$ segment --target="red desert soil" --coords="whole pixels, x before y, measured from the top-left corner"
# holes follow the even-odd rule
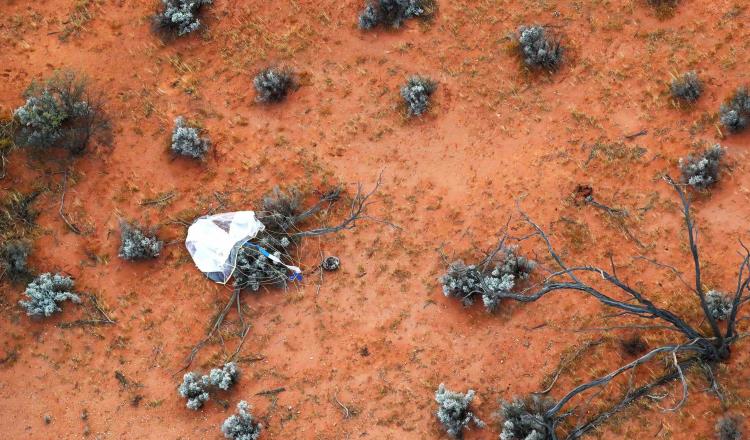
[[[720,104],[737,86],[748,83],[749,10],[742,2],[681,0],[673,17],[659,20],[646,2],[443,1],[433,23],[408,22],[401,30],[361,32],[355,25],[362,1],[217,1],[205,11],[206,31],[163,45],[150,31],[149,21],[159,2],[149,0],[47,1],[0,0],[0,111],[5,114],[24,103],[21,94],[32,80],[48,77],[55,69],[73,68],[91,77],[91,87],[104,93],[114,129],[114,145],[74,160],[65,209],[86,234],[74,235],[58,216],[61,187],[60,165],[31,159],[24,151],[13,152],[2,190],[49,187],[35,204],[41,213],[31,266],[41,271],[62,271],[74,277],[79,291],[97,294],[117,325],[63,329],[56,325],[85,317],[85,307],[65,304],[63,313],[34,322],[17,305],[24,287],[0,283],[0,416],[3,439],[219,439],[219,426],[241,398],[248,401],[264,426],[263,439],[445,439],[435,415],[434,390],[442,382],[455,391],[477,390],[473,408],[490,426],[467,431],[466,439],[497,439],[497,401],[539,390],[565,353],[595,338],[605,341],[582,356],[550,393],[553,397],[628,360],[616,343],[625,333],[575,331],[605,325],[605,308],[578,293],[560,292],[533,304],[504,303],[494,315],[443,296],[438,278],[446,269],[441,255],[471,259],[494,244],[510,215],[513,234],[529,232],[519,219],[516,203],[547,231],[569,262],[608,266],[611,253],[624,279],[647,286],[657,300],[694,317],[698,308],[689,292],[668,273],[632,261],[639,254],[691,271],[676,195],[659,177],[664,171],[678,176],[677,159],[719,141],[728,148],[730,168],[710,194],[698,195],[694,205],[707,285],[731,291],[740,259],[738,238],[748,239],[750,175],[746,166],[748,133],[720,139],[714,118]],[[382,169],[383,181],[370,214],[401,226],[361,221],[354,230],[304,242],[299,255],[304,269],[316,265],[321,253],[340,256],[343,269],[288,289],[242,293],[253,326],[241,352],[243,376],[237,387],[193,413],[176,391],[185,357],[232,292],[207,280],[193,265],[182,243],[186,229],[174,219],[191,219],[226,201],[223,211],[250,209],[274,186],[323,189],[325,181],[372,187]],[[592,437],[709,439],[723,408],[699,372],[691,372],[689,402],[677,412],[662,411],[681,399],[679,382],[662,389],[671,395],[661,401],[643,401],[602,426]],[[508,50],[507,35],[528,22],[552,25],[568,49],[565,66],[554,75],[524,73]],[[158,260],[134,263],[117,258],[119,216],[157,225],[168,244]],[[204,164],[170,157],[167,146],[173,119],[181,114],[204,125],[216,148]],[[750,416],[748,341],[737,343],[731,361],[717,370],[729,411]],[[252,75],[269,64],[292,66],[301,74],[302,87],[280,105],[255,104]],[[426,74],[440,83],[431,112],[420,120],[405,120],[399,107],[399,86],[412,73]],[[699,71],[706,92],[692,109],[675,109],[666,91],[670,72]],[[240,323],[235,312],[224,327],[225,348],[217,341],[203,349],[191,368],[202,371],[215,366],[236,348]],[[591,184],[599,201],[638,213],[627,221],[628,232],[597,209],[570,203],[576,184]],[[523,241],[521,251],[552,267],[539,240]],[[141,205],[142,201],[172,191],[177,195],[165,206]],[[312,225],[341,218],[340,208]],[[91,19],[76,15],[76,4],[84,5]],[[623,136],[643,129],[649,133],[629,141]],[[255,393],[281,387],[275,397]]]

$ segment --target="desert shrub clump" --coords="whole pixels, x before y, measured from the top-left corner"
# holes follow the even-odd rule
[[[729,132],[739,132],[745,129],[748,124],[748,117],[750,114],[750,94],[746,87],[740,87],[728,101],[721,105],[719,114],[721,123],[726,127]]]
[[[235,362],[230,362],[225,364],[222,368],[216,368],[211,370],[208,375],[203,376],[202,380],[206,384],[226,391],[230,389],[236,382],[240,375],[240,371]]]
[[[743,435],[741,427],[741,420],[736,416],[722,416],[717,422],[715,428],[716,438],[719,440],[743,440]]]
[[[380,25],[393,28],[399,28],[405,20],[415,18],[421,18],[426,19],[433,15],[435,5],[433,0],[373,0],[367,2],[359,17],[359,29],[368,30]]]
[[[543,26],[535,25],[530,26],[521,26],[518,30],[518,35],[517,35],[519,52],[526,66],[537,69],[556,70],[562,63],[564,50],[558,41],[549,35]]]
[[[465,394],[451,391],[446,388],[444,384],[440,384],[438,389],[435,395],[435,399],[438,404],[438,408],[436,415],[450,437],[456,439],[463,439],[463,431],[472,422],[478,427],[483,428],[485,425],[469,408],[475,394],[474,390],[470,390]]]
[[[221,427],[222,432],[227,439],[236,440],[259,440],[262,429],[262,425],[255,421],[251,413],[249,404],[245,401],[240,401],[237,406],[237,413],[227,418],[223,423]]]
[[[525,399],[516,398],[511,402],[502,402],[501,407],[500,414],[503,420],[500,440],[545,440],[549,438],[551,433],[549,427],[550,425],[545,418],[545,413],[555,404],[551,399],[533,395]]]
[[[135,260],[152,259],[158,257],[164,243],[154,235],[143,231],[137,224],[132,224],[123,220],[120,222],[121,236],[121,243],[118,255],[121,258],[127,260]]]
[[[201,27],[201,22],[198,16],[204,6],[212,4],[214,0],[162,0],[163,6],[163,10],[154,16],[153,21],[153,25],[154,31],[164,36],[182,36],[195,31]]]
[[[706,293],[705,298],[708,309],[709,312],[714,319],[721,321],[726,320],[731,312],[733,300],[730,296],[716,290],[711,290]]]
[[[80,303],[81,301],[79,296],[72,292],[74,285],[74,281],[69,277],[59,274],[44,273],[39,276],[28,285],[24,293],[28,297],[27,301],[22,300],[18,303],[25,308],[28,316],[48,317],[55,313],[62,311],[59,303],[69,300],[75,303]]]
[[[443,286],[443,291],[446,296],[452,296],[458,298],[467,306],[473,304],[476,297],[480,295],[487,311],[492,311],[496,309],[503,293],[511,292],[519,281],[528,279],[536,266],[535,262],[517,254],[517,247],[505,247],[496,254],[495,261],[485,261],[477,265],[466,265],[461,259],[450,264],[446,273],[439,279]]]
[[[15,239],[16,240],[10,240],[0,246],[0,277],[7,276],[13,282],[23,281],[29,277],[30,271],[27,264],[27,260],[31,250],[31,246],[27,241]]]
[[[202,160],[210,147],[210,140],[200,137],[200,129],[192,126],[189,126],[183,117],[178,117],[174,120],[175,126],[172,134],[171,151],[176,154]]]
[[[91,139],[96,138],[103,141],[109,133],[109,125],[103,113],[99,99],[88,93],[86,79],[71,71],[59,71],[43,83],[34,82],[24,94],[26,100],[25,104],[14,111],[14,117],[18,123],[16,144],[21,147],[29,147],[44,150],[55,147],[64,149],[73,154],[79,154],[85,151]]]
[[[706,189],[712,186],[718,182],[719,175],[722,159],[725,153],[725,149],[720,144],[716,144],[706,150],[702,154],[696,155],[691,154],[685,159],[680,159],[679,163],[683,182],[697,189]]]
[[[207,390],[207,385],[197,373],[190,372],[183,375],[183,381],[178,388],[178,393],[183,397],[187,399],[186,408],[193,410],[199,410],[209,398],[209,394]]]
[[[408,78],[407,82],[401,89],[401,95],[405,104],[408,116],[421,116],[429,109],[431,96],[435,91],[437,87],[437,83],[426,77],[416,75]]]
[[[269,67],[259,72],[252,81],[257,94],[256,101],[264,103],[275,103],[283,101],[291,91],[297,87],[297,81],[294,72],[288,68]]]
[[[702,92],[702,83],[698,77],[697,73],[693,70],[682,75],[681,77],[673,79],[670,85],[670,89],[672,97],[686,102],[694,102],[698,100]]]

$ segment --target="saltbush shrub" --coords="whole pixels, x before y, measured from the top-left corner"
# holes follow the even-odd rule
[[[683,183],[687,184],[697,189],[706,189],[714,185],[718,182],[721,162],[726,150],[721,145],[716,144],[699,155],[690,154],[686,159],[680,159],[679,163],[681,171]]]
[[[256,101],[264,103],[275,103],[283,101],[291,91],[297,87],[297,81],[294,72],[288,68],[283,68],[269,67],[259,72],[252,81],[257,94]]]
[[[526,66],[537,69],[555,70],[562,64],[564,50],[558,41],[548,34],[543,26],[536,25],[519,27],[517,36],[518,40],[520,54]]]
[[[183,375],[183,381],[178,388],[178,393],[183,397],[187,399],[186,405],[187,409],[196,410],[200,409],[209,398],[209,394],[207,390],[207,385],[197,373],[190,372]]]
[[[670,85],[671,94],[673,98],[688,102],[694,102],[698,100],[702,92],[702,83],[698,77],[697,73],[693,70],[682,75],[681,77],[673,79]]]
[[[743,130],[747,127],[750,114],[750,95],[746,87],[740,87],[728,101],[721,105],[719,114],[721,123],[726,127],[729,132],[739,132]]]
[[[163,36],[182,36],[200,29],[201,25],[199,15],[203,7],[212,4],[214,0],[162,0],[163,6],[163,10],[154,16],[153,21],[153,26],[155,31]]]
[[[177,117],[174,122],[175,126],[172,135],[171,151],[176,154],[202,160],[210,147],[210,140],[200,137],[200,129],[195,127],[189,126],[183,117]]]
[[[13,282],[17,282],[25,280],[29,277],[30,271],[27,265],[27,260],[31,250],[30,244],[27,241],[15,239],[17,240],[10,240],[2,245],[0,245],[0,273],[7,277]]]
[[[236,440],[259,440],[262,428],[261,424],[255,421],[251,413],[249,404],[245,401],[240,401],[237,406],[237,414],[231,416],[224,421],[221,427],[221,431],[227,439]]]
[[[425,19],[430,17],[434,12],[434,1],[430,0],[373,0],[367,2],[362,12],[359,17],[359,28],[365,30],[371,29],[379,25],[386,27],[399,28],[406,19],[419,18]]]
[[[121,258],[127,260],[135,260],[152,259],[158,257],[164,243],[154,235],[143,231],[137,224],[132,224],[123,220],[120,222],[121,236],[121,243],[118,255]]]
[[[230,389],[236,382],[240,375],[240,371],[235,362],[228,362],[220,369],[216,368],[211,370],[208,375],[203,376],[202,380],[206,385],[218,388],[225,391]]]
[[[548,409],[552,407],[554,403],[551,399],[535,395],[533,395],[525,399],[516,398],[511,402],[502,402],[501,407],[500,414],[503,420],[500,440],[545,440],[549,438],[551,433],[544,415]]]
[[[716,438],[719,440],[743,440],[743,435],[741,427],[741,420],[736,416],[728,415],[720,418],[715,425]]]
[[[401,89],[401,95],[405,103],[408,116],[421,116],[429,109],[431,96],[435,91],[437,87],[437,83],[426,77],[416,75],[408,78],[407,82]]]
[[[24,293],[28,297],[28,301],[21,300],[19,303],[25,309],[28,316],[48,317],[55,313],[62,311],[59,303],[69,300],[75,303],[80,303],[81,301],[79,296],[72,292],[74,285],[74,281],[69,277],[59,274],[44,273],[39,276],[28,285]]]
[[[505,247],[497,255],[498,260],[493,268],[488,264],[482,264],[485,270],[476,265],[467,265],[461,260],[457,260],[449,265],[447,273],[440,278],[445,296],[452,296],[458,298],[467,306],[473,304],[476,297],[480,295],[487,311],[494,311],[499,303],[501,294],[511,292],[519,281],[526,280],[530,275],[536,266],[535,262],[517,254],[516,247]]]
[[[708,309],[709,312],[714,319],[722,321],[727,319],[732,310],[733,298],[728,295],[716,290],[710,290],[705,294],[705,298]]]
[[[446,388],[444,384],[440,384],[438,389],[435,395],[435,399],[438,404],[437,417],[450,437],[456,439],[462,439],[464,430],[472,421],[478,428],[482,428],[486,425],[469,409],[475,394],[474,390],[469,390],[466,394],[451,391]]]
[[[59,71],[44,83],[33,82],[24,95],[26,103],[14,111],[14,116],[18,124],[16,144],[21,147],[29,147],[38,149],[61,148],[67,150],[72,154],[79,154],[85,151],[90,141],[95,138],[104,141],[109,133],[109,126],[103,113],[99,99],[88,93],[86,79],[71,71]]]

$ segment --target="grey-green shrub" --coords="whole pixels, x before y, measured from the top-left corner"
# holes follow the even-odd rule
[[[17,240],[10,240],[0,246],[0,272],[9,278],[13,282],[23,281],[29,277],[30,271],[27,264],[27,260],[31,250],[30,244],[27,241],[15,239]]]
[[[424,76],[415,75],[408,78],[407,82],[401,89],[401,95],[405,103],[408,116],[420,116],[428,110],[430,105],[430,99],[437,87],[437,83]]]
[[[434,8],[434,1],[428,0],[371,0],[366,2],[365,7],[359,17],[359,28],[365,30],[371,29],[379,25],[394,28],[399,28],[405,20],[413,18],[427,18],[432,15]]]
[[[295,76],[292,70],[284,68],[269,67],[259,72],[252,81],[257,94],[256,101],[264,103],[274,103],[283,101],[291,91],[295,88],[297,84]]]
[[[209,398],[209,394],[206,389],[207,385],[206,384],[199,375],[193,372],[188,372],[183,377],[183,382],[179,385],[178,390],[179,395],[187,399],[186,405],[187,409],[196,410],[200,409]]]
[[[554,401],[548,398],[536,395],[532,395],[525,399],[516,398],[511,402],[501,402],[501,407],[500,414],[503,420],[500,440],[546,440],[551,438],[550,424],[545,418],[546,411],[554,405]]]
[[[163,6],[163,10],[154,16],[153,23],[154,30],[158,33],[164,36],[172,36],[170,35],[182,36],[195,31],[199,29],[202,25],[198,16],[204,6],[213,4],[213,0],[162,0]]]
[[[97,138],[102,141],[109,132],[109,126],[103,113],[99,99],[88,93],[86,79],[72,71],[58,71],[51,78],[44,82],[34,82],[23,95],[26,99],[25,104],[14,111],[14,116],[18,124],[18,131],[16,135],[16,145],[23,147],[29,147],[39,149],[62,148],[73,154],[79,154],[85,151],[91,139]]]
[[[171,151],[176,154],[197,159],[203,159],[210,146],[210,140],[200,137],[200,129],[188,125],[183,117],[177,117],[174,122],[175,126],[172,134]]]
[[[164,243],[154,235],[143,231],[137,224],[132,224],[123,220],[120,222],[121,236],[121,243],[118,255],[121,258],[127,260],[135,260],[152,259],[158,257]]]
[[[715,425],[716,438],[719,440],[742,440],[743,436],[740,417],[729,415],[720,418]]]
[[[750,95],[746,87],[739,87],[728,101],[721,105],[719,114],[721,123],[726,127],[729,132],[739,132],[745,129],[748,124],[748,118],[750,114]]]
[[[679,164],[683,182],[697,189],[706,189],[714,185],[718,182],[722,159],[725,153],[725,149],[720,144],[716,144],[706,150],[702,154],[696,155],[691,154],[685,159],[680,159]]]
[[[521,26],[518,30],[518,40],[520,53],[526,66],[533,68],[541,68],[549,70],[555,70],[562,64],[564,50],[558,41],[557,41],[548,34],[543,26],[535,25],[530,26]]]
[[[716,290],[709,290],[705,295],[706,304],[709,312],[714,319],[722,321],[728,318],[733,306],[733,298],[728,295]]]
[[[486,425],[470,410],[470,406],[475,394],[474,390],[469,390],[466,394],[450,391],[441,383],[435,394],[435,399],[438,404],[437,417],[450,437],[456,439],[462,439],[464,429],[468,427],[472,421],[478,428],[482,428]]]
[[[251,413],[249,404],[245,401],[240,401],[237,406],[237,414],[228,417],[223,423],[221,427],[222,432],[227,439],[236,440],[259,440],[262,429],[262,425],[255,421]]]
[[[59,274],[43,273],[31,282],[27,287],[24,293],[28,299],[27,301],[22,300],[18,302],[25,309],[28,316],[48,317],[55,313],[62,311],[59,303],[70,300],[75,303],[80,303],[81,301],[79,296],[72,292],[74,286],[74,282],[70,277]]]
[[[688,102],[696,102],[702,93],[703,86],[695,71],[685,72],[681,77],[673,79],[670,85],[671,94],[673,98],[682,100]]]
[[[202,379],[205,384],[224,390],[229,390],[236,382],[240,375],[240,371],[235,362],[228,362],[220,369],[216,368],[211,370],[208,375],[204,375]]]

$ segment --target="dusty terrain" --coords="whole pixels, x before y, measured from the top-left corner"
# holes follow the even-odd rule
[[[57,215],[62,187],[60,166],[14,151],[1,190],[48,188],[35,205],[41,211],[31,264],[39,271],[63,271],[74,276],[79,290],[96,294],[117,324],[61,329],[58,324],[86,317],[86,307],[67,304],[64,312],[44,321],[31,321],[17,305],[24,287],[0,283],[0,416],[4,439],[220,439],[219,426],[240,399],[248,400],[264,425],[264,439],[437,439],[445,436],[435,417],[434,391],[442,381],[453,390],[477,390],[473,406],[489,427],[467,431],[466,439],[497,439],[497,401],[538,390],[567,350],[603,336],[606,341],[584,354],[551,391],[553,396],[624,361],[615,341],[624,333],[578,330],[607,325],[602,306],[578,294],[562,292],[531,305],[504,303],[494,315],[443,296],[437,278],[446,270],[443,257],[475,259],[494,244],[510,215],[512,232],[522,236],[529,229],[518,222],[517,204],[545,228],[570,262],[608,265],[611,253],[623,278],[649,286],[655,298],[691,316],[695,303],[673,276],[629,259],[642,254],[689,271],[689,256],[674,193],[658,177],[665,172],[677,176],[677,159],[718,141],[728,148],[729,167],[718,187],[698,196],[694,206],[708,285],[731,289],[736,277],[738,239],[748,239],[750,175],[745,164],[750,133],[719,138],[715,116],[721,101],[748,78],[749,12],[743,2],[682,0],[671,18],[659,19],[645,2],[441,1],[438,16],[430,23],[410,22],[399,31],[362,32],[355,27],[360,1],[217,1],[205,14],[206,31],[165,45],[150,32],[149,21],[158,4],[151,0],[47,1],[0,0],[0,111],[6,113],[24,103],[21,94],[30,82],[67,66],[89,75],[92,87],[104,93],[114,130],[114,145],[76,159],[66,193],[66,211],[85,234],[73,234]],[[382,170],[383,182],[370,213],[401,227],[363,221],[352,231],[305,242],[299,255],[304,269],[316,265],[322,253],[340,256],[343,268],[320,279],[314,276],[290,290],[242,294],[252,328],[239,356],[243,375],[238,387],[196,412],[187,410],[176,392],[184,359],[232,292],[207,280],[191,262],[181,242],[186,229],[180,224],[214,208],[226,211],[250,209],[274,186],[321,190],[327,181],[372,187]],[[661,411],[680,399],[679,384],[663,389],[671,395],[662,401],[638,404],[591,435],[606,438],[713,438],[713,424],[724,409],[750,416],[750,345],[740,341],[730,362],[716,373],[725,390],[725,407],[706,391],[701,374],[693,373],[688,403],[677,412]],[[507,35],[526,22],[553,25],[568,50],[565,66],[553,75],[525,73],[508,50]],[[159,235],[169,243],[158,260],[130,264],[117,258],[119,215],[161,226]],[[180,114],[201,122],[215,144],[205,164],[170,157],[167,146],[173,118]],[[302,87],[278,106],[255,104],[251,77],[268,64],[287,65],[301,73]],[[406,120],[400,111],[398,88],[412,72],[429,75],[440,83],[431,112],[420,120]],[[699,71],[707,90],[693,108],[675,108],[667,92],[670,72]],[[634,212],[625,229],[591,206],[576,206],[569,197],[577,184],[591,184],[599,201]],[[222,362],[239,343],[237,315],[229,314],[224,347],[218,341],[202,350],[192,368],[204,370]],[[523,241],[522,251],[551,266],[540,241]],[[141,203],[170,192],[176,195],[162,206]],[[334,222],[343,212],[335,210],[311,224]],[[286,390],[270,397],[255,393],[281,387]],[[644,128],[648,134],[629,140],[623,138]]]

